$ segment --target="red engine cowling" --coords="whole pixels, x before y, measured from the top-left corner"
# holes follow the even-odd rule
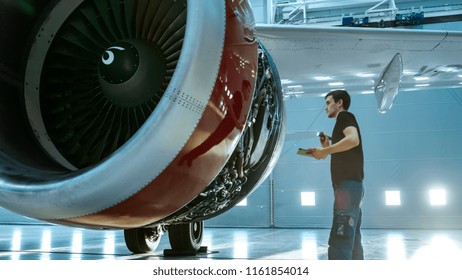
[[[253,14],[247,1],[189,0],[77,1],[60,1],[44,9],[43,18],[36,26],[25,61],[23,85],[5,89],[24,92],[25,116],[16,121],[22,132],[15,134],[12,128],[6,127],[8,134],[1,140],[0,168],[0,205],[23,215],[60,224],[96,228],[139,228],[208,218],[229,209],[264,179],[278,157],[283,138],[282,92],[274,65],[255,35]],[[223,191],[223,185],[229,185],[225,192],[233,194],[212,206],[208,200],[212,195]],[[191,203],[214,210],[191,214],[184,208]],[[32,132],[28,137],[24,131],[29,127]]]

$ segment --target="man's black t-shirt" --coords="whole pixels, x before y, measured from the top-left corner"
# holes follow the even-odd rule
[[[364,173],[363,168],[364,164],[361,133],[358,124],[354,115],[347,111],[343,111],[338,114],[335,126],[332,135],[332,143],[334,144],[342,140],[345,136],[343,133],[344,129],[350,126],[354,126],[357,129],[360,141],[359,145],[349,150],[331,155],[331,170],[332,182],[335,184],[348,180],[358,181],[362,181],[364,177]]]

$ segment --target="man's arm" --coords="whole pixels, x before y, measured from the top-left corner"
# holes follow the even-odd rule
[[[313,148],[307,149],[311,152],[309,155],[317,159],[325,159],[328,155],[332,154],[346,151],[351,149],[359,145],[360,143],[359,135],[356,127],[352,126],[347,126],[343,131],[345,137],[340,141],[332,145],[321,148]]]

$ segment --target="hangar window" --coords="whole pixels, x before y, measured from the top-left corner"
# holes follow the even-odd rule
[[[301,192],[301,205],[304,206],[315,206],[316,204],[315,196],[315,192]]]
[[[429,191],[430,199],[430,204],[433,206],[440,206],[445,205],[447,204],[447,200],[446,191],[443,189],[433,189]]]
[[[401,192],[399,191],[387,191],[385,192],[386,204],[388,206],[400,206],[401,204]]]

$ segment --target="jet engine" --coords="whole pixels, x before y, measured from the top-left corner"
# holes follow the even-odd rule
[[[59,0],[38,1],[0,1],[0,205],[22,215],[56,224],[96,229],[124,229],[127,247],[134,253],[148,252],[155,249],[163,233],[168,231],[171,247],[176,250],[199,250],[205,220],[227,211],[249,194],[268,176],[280,154],[284,133],[284,111],[280,81],[275,65],[268,53],[256,38],[252,11],[247,1],[217,0]]]

